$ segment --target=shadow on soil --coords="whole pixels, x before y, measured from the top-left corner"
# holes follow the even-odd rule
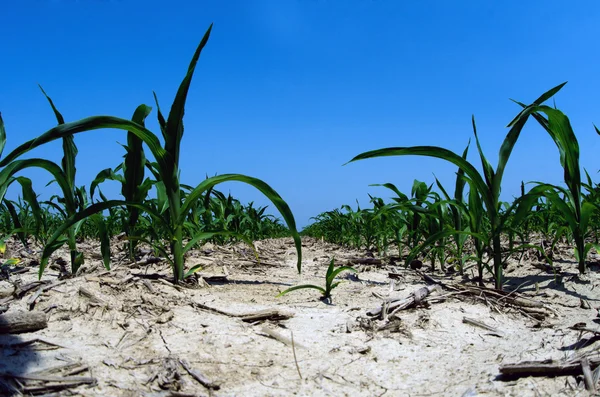
[[[596,294],[589,296],[578,292],[567,285],[574,284],[587,285],[592,283],[588,280],[582,280],[577,273],[562,272],[556,275],[548,274],[521,276],[507,276],[505,285],[507,290],[513,290],[518,289],[518,292],[529,292],[536,291],[538,285],[542,285],[544,289],[551,289],[562,292],[567,295],[593,302],[600,302],[600,297]]]
[[[17,335],[13,334],[0,335],[0,395],[5,396],[11,396],[22,395],[18,390],[14,381],[14,376],[22,376],[26,374],[31,364],[39,360],[39,354],[33,343],[27,343],[24,339]]]
[[[564,346],[563,346],[558,350],[565,351],[570,351],[579,350],[585,347],[589,346],[598,341],[600,341],[600,336],[593,336],[595,337],[587,338],[583,338],[574,343],[570,345]]]
[[[290,286],[293,284],[280,282],[270,281],[247,280],[237,280],[229,278],[227,280],[219,281],[207,281],[211,285],[225,285],[232,284],[255,285],[273,285],[286,286]]]

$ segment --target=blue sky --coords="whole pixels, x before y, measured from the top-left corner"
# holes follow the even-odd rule
[[[187,103],[181,165],[183,182],[196,185],[208,174],[241,173],[261,178],[277,190],[290,205],[301,227],[308,223],[311,216],[347,204],[368,206],[368,193],[388,198],[387,191],[368,184],[392,182],[408,193],[415,178],[432,184],[434,174],[452,191],[455,168],[440,160],[415,157],[398,157],[343,164],[362,151],[392,146],[438,145],[461,153],[472,135],[471,114],[475,115],[484,152],[495,166],[506,125],[520,109],[509,98],[529,103],[550,87],[570,81],[556,97],[557,106],[569,116],[581,145],[582,164],[598,180],[600,137],[595,134],[592,123],[600,124],[599,34],[600,4],[596,1],[508,1],[274,0],[187,1],[81,0],[4,0],[0,6],[3,21],[0,25],[0,110],[8,132],[5,152],[55,126],[55,119],[37,85],[42,84],[68,122],[91,115],[106,114],[129,118],[141,102],[154,107],[152,91],[157,93],[162,109],[168,109],[196,46],[209,25],[214,22],[214,29],[198,65]],[[521,180],[560,183],[562,175],[556,148],[546,133],[533,123],[524,130],[508,164],[503,185],[503,200],[518,195]],[[123,151],[117,142],[125,142],[124,132],[104,130],[78,134],[78,185],[88,185],[100,169],[119,165]],[[244,201],[268,204],[253,188],[235,182],[220,187]],[[32,151],[30,155],[61,161],[59,142]],[[54,187],[43,187],[49,179],[42,171],[30,173],[38,193],[51,194]],[[107,184],[103,191],[116,197],[119,187]],[[148,127],[157,133],[156,112],[152,113]],[[474,149],[468,158],[479,166]]]

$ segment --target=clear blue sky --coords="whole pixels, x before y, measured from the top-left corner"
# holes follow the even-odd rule
[[[434,173],[452,191],[455,169],[441,160],[407,157],[368,160],[341,166],[362,151],[391,146],[437,145],[461,152],[472,136],[471,115],[475,114],[484,151],[494,165],[507,124],[520,109],[509,98],[529,102],[560,82],[570,81],[556,97],[557,106],[570,117],[581,145],[582,164],[597,178],[599,139],[591,123],[600,124],[599,72],[600,2],[528,1],[274,0],[187,1],[81,0],[3,0],[0,5],[0,107],[9,138],[5,152],[55,126],[54,116],[37,86],[40,82],[69,122],[90,115],[107,114],[129,118],[139,103],[153,105],[152,90],[156,91],[163,108],[168,109],[197,44],[212,21],[214,29],[200,60],[188,99],[181,163],[183,181],[189,185],[201,182],[206,174],[241,173],[265,179],[288,201],[301,227],[314,215],[358,200],[368,206],[368,193],[388,197],[387,191],[368,184],[392,182],[408,193],[415,178],[432,184]],[[519,193],[520,181],[541,180],[559,184],[562,176],[556,148],[546,133],[533,123],[523,133],[506,170],[503,193],[506,200]],[[78,135],[78,185],[88,185],[99,170],[120,164],[123,150],[116,142],[125,142],[125,134],[117,131],[96,131]],[[242,200],[268,204],[254,189],[235,183],[220,186]],[[33,151],[31,155],[61,161],[59,142]],[[34,178],[39,193],[52,194],[54,187],[43,188],[48,179],[43,172],[27,173]],[[158,132],[155,112],[151,114],[149,128]],[[117,185],[104,187],[106,193],[117,195]],[[479,166],[474,149],[469,158]]]

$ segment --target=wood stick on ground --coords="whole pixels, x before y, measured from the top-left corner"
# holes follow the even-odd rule
[[[79,289],[79,293],[84,296],[91,300],[92,302],[100,304],[106,304],[106,302],[102,299],[96,296],[90,291],[84,287],[80,287]]]
[[[24,386],[21,388],[21,392],[27,395],[40,394],[46,394],[52,391],[59,391],[68,389],[73,388],[79,386],[83,384],[92,384],[96,382],[72,381],[74,382],[67,382],[49,383],[39,386]]]
[[[184,359],[179,359],[179,362],[182,366],[188,373],[191,376],[197,381],[205,387],[209,389],[216,390],[220,390],[220,385],[207,379],[206,377],[197,371],[191,368],[189,364]]]
[[[282,320],[286,320],[293,317],[292,313],[285,312],[275,309],[267,309],[256,312],[237,315],[245,322],[253,322],[267,320],[278,321]]]
[[[381,265],[382,263],[383,262],[379,259],[373,258],[351,258],[353,259],[348,259],[348,263],[353,264],[358,264],[377,265]]]
[[[151,292],[154,293],[155,291],[153,287],[150,282],[146,279],[141,279],[142,284]]]
[[[260,331],[261,332],[268,335],[270,337],[286,345],[291,346],[292,346],[292,340],[276,332],[265,327],[262,327]],[[297,343],[293,342],[294,347],[298,347],[306,349],[306,347]]]
[[[275,309],[267,309],[254,312],[237,314],[229,312],[208,306],[194,301],[191,305],[200,309],[205,310],[227,316],[241,318],[245,322],[253,322],[267,320],[285,320],[293,317],[293,314],[288,312],[282,311]]]
[[[18,285],[13,295],[18,298],[22,298],[25,294],[41,285],[45,285],[50,283],[50,281],[36,281],[23,285]]]
[[[185,290],[184,288],[178,285],[168,281],[162,278],[159,278],[158,281],[165,285],[169,286],[181,292]]]
[[[477,320],[465,317],[463,317],[462,322],[482,328],[492,332],[499,336],[502,336],[502,332],[497,329]]]
[[[293,355],[295,363],[296,368],[300,379],[303,379],[299,366],[296,354],[295,344],[294,342],[293,331],[289,331],[291,332],[291,338]]]
[[[380,316],[385,307],[388,310],[393,310],[394,312],[405,309],[421,303],[432,291],[440,289],[438,285],[431,285],[429,286],[423,287],[416,290],[407,298],[392,302],[388,302],[384,301],[381,307],[373,309],[367,312],[367,315],[372,316]]]
[[[60,374],[66,376],[69,374],[73,374],[77,373],[82,372],[89,369],[86,365],[81,365],[81,362],[71,362],[66,364],[65,364],[47,368],[38,371],[30,372],[29,375],[54,375],[57,373],[62,373]],[[68,372],[66,373],[62,371]]]
[[[0,377],[17,378],[15,379],[28,380],[50,382],[68,382],[89,383],[93,383],[96,381],[95,378],[89,377],[73,377],[51,376],[34,375],[28,374],[23,375],[11,374],[1,374],[0,372]]]
[[[29,310],[33,310],[34,307],[37,300],[41,295],[43,293],[47,291],[60,285],[65,283],[65,279],[60,281],[56,282],[48,286],[43,286],[39,287],[35,293],[30,297],[27,303],[28,303]]]
[[[24,312],[8,313],[0,315],[0,334],[9,334],[16,333],[33,332],[47,327],[47,320],[45,312],[33,311],[31,312]]]
[[[592,370],[591,370],[589,361],[587,357],[583,357],[580,362],[583,375],[586,386],[586,388],[590,393],[594,394],[596,391],[595,383],[593,379]]]
[[[588,332],[592,333],[596,337],[600,337],[600,329],[596,329],[589,327],[584,323],[578,323],[573,326],[569,327],[570,329],[584,332]]]
[[[550,376],[581,375],[582,373],[581,359],[573,361],[557,361],[553,360],[537,361],[531,361],[514,364],[508,364],[500,366],[499,370],[502,375],[509,377],[516,378],[532,376]],[[587,358],[591,369],[600,366],[600,355]]]

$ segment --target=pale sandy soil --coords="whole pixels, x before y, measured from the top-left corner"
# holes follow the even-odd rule
[[[303,249],[303,272],[300,277],[295,268],[296,254],[290,239],[267,240],[256,243],[263,264],[254,264],[252,251],[242,245],[223,247],[208,246],[192,252],[187,264],[205,263],[202,276],[227,275],[227,281],[209,281],[211,287],[177,288],[162,281],[131,275],[152,274],[171,275],[166,262],[132,268],[115,248],[113,271],[105,272],[98,259],[91,259],[84,273],[39,294],[32,310],[48,312],[48,327],[37,332],[1,336],[0,373],[26,376],[40,370],[45,377],[52,375],[48,368],[73,364],[53,374],[62,378],[93,378],[94,382],[57,391],[55,395],[108,396],[285,396],[561,396],[588,395],[579,376],[530,377],[507,381],[499,379],[499,366],[524,361],[571,358],[600,349],[596,338],[569,328],[580,321],[595,329],[600,328],[597,309],[600,305],[600,274],[593,255],[590,273],[576,278],[576,266],[569,254],[559,261],[564,277],[564,285],[558,285],[553,274],[535,267],[536,259],[511,264],[507,271],[507,291],[520,286],[519,292],[546,305],[541,320],[509,308],[487,304],[485,299],[438,291],[429,296],[446,298],[396,313],[390,330],[375,330],[386,323],[368,316],[367,311],[381,306],[381,296],[406,297],[427,283],[419,274],[384,260],[382,265],[356,265],[357,274],[342,273],[343,282],[333,293],[333,305],[320,301],[317,290],[301,290],[276,298],[279,291],[301,282],[322,285],[329,259],[334,255],[341,264],[352,258],[364,258],[367,253],[347,250],[337,246],[306,238]],[[252,323],[217,311],[233,314],[245,314],[271,308],[293,315],[288,319]],[[9,313],[29,310],[36,288],[17,298],[0,298]],[[15,282],[23,286],[37,280],[37,266],[27,272],[10,276],[10,281],[0,281],[0,291],[7,295]],[[209,389],[199,383],[183,367],[180,361],[219,387]],[[498,329],[496,333],[463,322],[466,316]],[[58,281],[58,269],[48,269],[42,279],[48,281],[47,287]],[[25,266],[29,260],[13,241],[6,254],[23,257]],[[462,282],[460,276],[433,275],[448,284]],[[30,387],[57,383],[21,379],[21,383]],[[17,348],[12,344],[38,338],[43,341]],[[294,349],[287,340],[270,337],[270,333],[294,339]],[[394,271],[401,275],[392,283],[387,274]],[[98,253],[97,247],[88,245],[85,252]],[[2,382],[16,385],[10,375]],[[81,294],[81,287],[92,293],[92,297]],[[592,308],[581,308],[582,299]],[[47,346],[46,341],[60,346]]]

